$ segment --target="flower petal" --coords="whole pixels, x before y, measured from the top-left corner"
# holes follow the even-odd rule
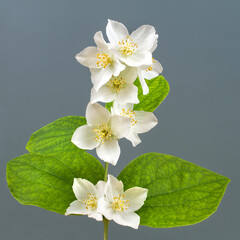
[[[132,131],[132,129],[130,129],[129,133],[126,137],[126,139],[127,139],[132,142],[133,147],[136,147],[140,142],[141,144],[141,140],[138,135],[138,134]]]
[[[127,57],[120,57],[122,56],[118,57],[127,64],[126,65],[133,67],[138,67],[142,65],[151,65],[152,63],[152,54],[151,52],[147,52],[143,53],[139,52],[137,53],[135,53]]]
[[[121,72],[127,67],[119,61],[116,57],[114,57],[112,65],[113,69],[113,74],[116,78],[120,73]]]
[[[154,27],[149,25],[142,25],[142,26],[135,30],[130,36],[133,40],[135,42],[138,44],[138,50],[144,52],[149,51],[152,49],[154,49],[157,42],[158,36]]]
[[[139,75],[139,80],[143,91],[143,95],[145,95],[149,93],[149,89],[147,84],[142,74],[142,71],[140,71],[138,77]]]
[[[137,133],[144,133],[150,130],[157,125],[158,121],[154,114],[150,112],[139,111],[135,111],[136,115],[135,120],[137,120],[137,123],[131,128],[132,130],[133,131]]]
[[[127,84],[133,83],[136,79],[138,75],[138,68],[130,67],[126,67],[125,70],[120,73],[119,77],[125,78],[123,79],[125,80]]]
[[[108,53],[108,45],[105,40],[104,41],[103,35],[101,31],[97,31],[99,32],[95,33],[94,38],[94,40],[99,50],[103,51],[107,51]]]
[[[89,103],[86,110],[86,117],[88,125],[94,127],[100,125],[104,123],[108,123],[110,120],[111,115],[109,111],[101,105],[97,103],[92,104],[90,103]]]
[[[85,204],[80,203],[78,200],[75,200],[75,201],[71,203],[69,207],[67,209],[65,214],[66,216],[72,214],[84,214],[84,215],[89,213],[89,212],[86,208]]]
[[[75,195],[78,200],[81,201],[87,198],[89,193],[94,195],[97,196],[97,191],[94,185],[89,181],[85,179],[78,178],[74,178],[74,182],[72,187]]]
[[[126,38],[129,34],[127,29],[122,23],[108,19],[108,23],[106,29],[106,33],[109,40],[112,45],[118,45],[118,42]]]
[[[97,92],[94,87],[93,89],[92,87],[91,94],[91,102],[92,104],[100,101],[101,102],[111,102],[115,99],[115,95],[117,95],[107,86],[106,85],[102,86]]]
[[[150,80],[156,77],[161,73],[162,73],[163,69],[162,65],[156,60],[154,58],[154,61],[152,65],[151,66],[152,68],[153,69],[149,70],[147,65],[144,70],[144,67],[143,70],[140,70],[140,74],[141,74],[143,78]]]
[[[97,220],[98,221],[102,221],[103,219],[103,218],[102,214],[101,214],[96,211],[92,211],[92,212],[88,214],[89,219],[90,218],[93,218]]]
[[[105,200],[110,203],[113,203],[113,198],[123,194],[123,185],[122,181],[119,180],[113,176],[109,174],[105,189]]]
[[[155,59],[153,61],[153,70],[159,73],[159,74],[162,73],[163,69],[162,64],[161,66],[160,62]]]
[[[130,208],[132,211],[136,211],[142,207],[147,197],[148,189],[143,188],[139,187],[134,187],[127,190],[123,193],[125,195],[125,199],[129,200]]]
[[[97,54],[101,52],[95,47],[88,47],[76,55],[76,58],[78,62],[87,67],[92,68],[98,68],[97,63]]]
[[[142,74],[142,78],[145,79],[150,80],[158,76],[159,74],[159,73],[153,70],[146,70],[148,71],[144,70],[140,73]]]
[[[111,79],[113,72],[113,70],[111,66],[109,66],[109,67],[97,69],[98,68],[92,68],[90,69],[91,75],[91,79],[95,89],[97,91],[106,83]]]
[[[73,144],[75,144],[78,148],[82,149],[86,149],[91,150],[98,146],[99,143],[98,142],[94,140],[95,136],[95,133],[93,132],[93,128],[87,125],[85,125],[76,129],[73,135],[71,140]]]
[[[104,196],[105,186],[106,186],[106,182],[100,180],[99,182],[98,180],[98,182],[95,187],[96,187],[98,194],[98,199],[99,199]]]
[[[124,111],[128,110],[126,109],[133,110],[134,103],[133,105],[132,103],[122,104],[114,102],[113,107],[111,109],[112,114],[119,115],[121,115],[124,108]]]
[[[119,158],[120,154],[120,148],[117,140],[115,139],[111,139],[113,140],[108,140],[103,143],[100,144],[96,149],[97,154],[100,159],[104,161],[113,164],[111,165],[116,165],[117,162]]]
[[[113,219],[116,223],[121,224],[119,225],[127,226],[131,227],[137,230],[140,223],[140,217],[136,213],[129,211],[122,211],[124,212],[116,213],[114,214]]]
[[[113,135],[118,139],[120,139],[128,135],[130,128],[131,119],[127,117],[117,116],[119,115],[115,115],[111,117],[111,127]]]
[[[153,53],[157,47],[157,43],[158,43],[158,37],[155,39],[155,41],[154,41],[152,48],[148,50]],[[157,35],[158,36],[158,35]]]
[[[115,101],[118,103],[124,104],[128,103],[132,103],[136,104],[139,103],[138,94],[138,89],[133,83],[125,86],[125,88],[121,89],[116,97]]]
[[[98,204],[97,212],[98,212],[105,216],[108,220],[112,220],[113,218],[113,210],[110,203],[106,202],[103,197],[99,199]]]

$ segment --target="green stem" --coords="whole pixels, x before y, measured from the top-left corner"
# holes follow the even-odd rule
[[[109,163],[105,162],[105,168],[104,181],[107,182],[108,170],[108,164]]]
[[[104,238],[102,239],[107,240],[108,240],[108,230],[109,220],[108,220],[104,217],[103,216],[104,230]],[[108,164],[109,163],[105,162],[105,168],[104,181],[107,182],[108,172]]]
[[[104,238],[102,239],[107,240],[108,240],[108,231],[109,219],[108,221],[105,217],[103,220],[104,226]]]

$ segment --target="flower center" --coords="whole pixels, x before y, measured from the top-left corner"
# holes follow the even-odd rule
[[[112,134],[112,130],[110,126],[108,125],[110,124],[102,124],[93,129],[93,131],[96,135],[94,139],[95,141],[103,143],[107,140],[111,140],[113,136]]]
[[[117,93],[123,88],[125,87],[126,83],[126,82],[125,78],[121,77],[115,77],[113,76],[107,84],[107,86],[111,88],[112,90],[112,92]]]
[[[138,47],[137,43],[135,43],[128,35],[127,38],[122,40],[123,41],[119,41],[119,45],[120,51],[121,51],[123,55],[128,56],[132,55],[134,52]]]
[[[84,204],[85,204],[86,208],[86,209],[90,209],[91,210],[97,208],[97,196],[96,198],[93,194],[89,193],[86,195],[88,196],[85,200],[79,201]]]
[[[133,110],[127,109],[127,110],[123,108],[121,112],[120,111],[120,115],[124,117],[127,117],[131,118],[131,125],[133,126],[139,121],[135,120],[136,114]]]
[[[99,67],[106,68],[110,63],[111,65],[111,58],[109,57],[110,56],[104,53],[98,53],[97,56],[97,60],[98,58],[97,62],[97,66]]]
[[[114,203],[113,201],[112,206],[113,210],[114,210],[118,212],[123,212],[123,211],[128,209],[130,207],[129,200],[124,200],[125,196],[126,195],[119,195],[118,197],[114,197],[113,199]]]

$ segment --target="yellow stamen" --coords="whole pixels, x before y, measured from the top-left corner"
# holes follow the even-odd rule
[[[113,210],[114,210],[118,212],[123,212],[123,211],[128,209],[130,206],[129,200],[124,200],[125,196],[124,195],[120,195],[118,196],[113,198],[114,203],[113,201],[112,206]]]
[[[110,55],[108,55],[104,53],[98,53],[97,56],[97,60],[98,58],[97,62],[97,66],[100,67],[105,68],[112,62],[109,56]]]
[[[120,112],[120,115],[124,117],[128,117],[131,118],[131,125],[133,126],[139,121],[135,120],[136,116],[136,114],[133,110],[127,109],[126,111],[123,107],[122,112]]]
[[[80,202],[84,204],[85,204],[86,209],[90,209],[90,210],[98,208],[97,207],[97,196],[96,198],[93,194],[89,193],[87,194],[87,198],[81,201]]]
[[[94,139],[95,141],[103,143],[107,140],[111,140],[113,136],[112,134],[112,130],[109,124],[102,124],[93,129],[93,131],[96,135]]]
[[[151,66],[150,66],[146,69],[146,73],[148,71],[152,71],[153,67]]]
[[[128,35],[127,38],[122,40],[123,41],[119,41],[119,48],[123,55],[128,56],[132,55],[134,52],[138,47],[137,43],[134,42],[133,39],[131,39]]]
[[[111,88],[112,92],[117,93],[123,88],[125,87],[126,83],[126,82],[125,78],[121,77],[120,76],[116,77],[113,76],[107,84],[107,86]]]

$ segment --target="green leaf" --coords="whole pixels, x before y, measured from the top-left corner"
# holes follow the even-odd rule
[[[16,158],[8,162],[7,167],[7,179],[8,185],[13,196],[21,203],[25,205],[34,205],[52,211],[59,213],[64,214],[70,203],[77,199],[76,198],[72,190],[73,178],[83,178],[88,180],[95,184],[100,180],[103,179],[104,173],[104,168],[98,160],[86,152],[77,149],[72,151],[72,152],[48,156],[34,154],[30,153]]]
[[[146,80],[146,82],[149,88],[149,92],[147,95],[143,95],[142,87],[138,78],[137,79],[134,83],[138,88],[138,98],[140,102],[139,104],[134,105],[134,110],[142,110],[148,112],[152,112],[158,107],[168,94],[170,89],[168,83],[163,76],[159,76],[151,80]]]
[[[105,104],[105,108],[109,110],[111,113],[111,107],[113,106],[113,102],[110,102]]]
[[[205,219],[215,212],[223,196],[230,179],[181,159],[173,156],[157,153],[149,153],[141,156],[132,161],[120,174],[118,178],[123,181],[125,190],[132,187],[137,186],[149,189],[147,199],[142,208],[137,211],[141,218],[141,225],[158,228],[165,228],[189,225],[197,223]]]
[[[26,149],[30,152],[40,154],[53,154],[70,151],[77,148],[71,141],[71,138],[75,130],[79,127],[86,124],[86,120],[84,117],[74,116],[67,116],[69,117],[64,117],[57,120],[45,126],[32,134],[28,143],[27,144]]]

